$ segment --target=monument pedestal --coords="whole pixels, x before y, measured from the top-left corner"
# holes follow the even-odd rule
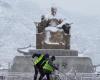
[[[70,72],[71,73],[77,71],[75,72],[84,73],[93,73],[94,71],[93,65],[91,59],[87,57],[83,57],[71,56],[56,56],[56,59],[54,63],[56,64],[60,71],[64,72],[65,73]],[[32,57],[30,56],[16,56],[14,59],[14,61],[10,71],[13,72],[22,72],[26,73],[24,72],[31,73],[29,72],[33,73],[34,71],[33,62],[32,61]]]

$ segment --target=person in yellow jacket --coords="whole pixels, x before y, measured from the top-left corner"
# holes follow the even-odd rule
[[[32,58],[37,57],[36,60],[33,60],[35,73],[34,76],[34,80],[37,80],[38,72],[41,72],[42,66],[41,66],[44,60],[48,59],[49,58],[49,54],[46,54],[36,53],[32,55]]]
[[[45,75],[46,75],[47,79],[48,80],[50,80],[50,76],[55,69],[58,70],[58,69],[53,63],[54,59],[55,61],[55,56],[53,56],[49,59],[44,61],[42,65],[42,69],[40,73],[41,74],[39,80],[42,80]]]

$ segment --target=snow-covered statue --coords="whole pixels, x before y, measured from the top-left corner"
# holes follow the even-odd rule
[[[72,22],[71,24],[67,23],[65,23],[62,27],[62,28],[66,34],[70,34],[70,30]]]
[[[56,21],[51,21],[49,24],[49,26],[45,28],[45,43],[50,44],[59,44],[64,42],[63,39],[63,30],[61,30],[56,26],[58,25]]]
[[[70,32],[71,24],[74,24],[72,23],[67,23],[67,21],[64,21],[60,24],[56,26],[60,29],[64,29],[63,30],[65,34],[70,34]]]
[[[35,23],[38,25],[36,25],[37,29],[37,35],[36,40],[37,48],[39,49],[43,49],[41,48],[45,49],[49,48],[47,49],[58,49],[62,48],[60,49],[66,49],[64,48],[69,49],[70,47],[70,35],[69,33],[70,33],[69,29],[70,31],[70,26],[67,22],[66,24],[67,21],[66,21],[60,17],[59,16],[57,13],[57,8],[55,7],[51,7],[50,14],[44,15],[41,16],[41,18],[40,22]],[[69,34],[68,36],[67,34],[68,34]]]
[[[42,15],[41,17],[41,21],[44,21],[45,19],[45,15]]]
[[[51,15],[55,16],[57,12],[57,8],[55,7],[51,7]]]

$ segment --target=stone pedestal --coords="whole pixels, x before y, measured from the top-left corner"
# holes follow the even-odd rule
[[[72,72],[87,73],[93,73],[94,71],[92,62],[90,58],[86,57],[77,57],[73,56],[75,57],[69,56],[71,57],[65,56],[56,56],[56,59],[54,63],[56,64],[60,71],[65,72],[63,73]],[[31,56],[16,56],[14,59],[14,61],[10,71],[13,72],[34,72],[34,69],[32,60]]]
[[[41,33],[36,34],[36,48],[38,49],[42,49],[42,43],[44,39],[44,33],[43,32]]]
[[[51,32],[51,36],[52,35],[50,39],[50,43],[46,43],[45,40],[45,33],[43,32],[41,33],[36,34],[36,48],[39,49],[70,49],[70,35],[66,34],[65,35],[62,31],[62,33],[58,32],[53,33],[55,32]],[[59,44],[56,44],[57,43]]]

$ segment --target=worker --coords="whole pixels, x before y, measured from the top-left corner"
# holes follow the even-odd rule
[[[52,73],[53,72],[55,71],[53,70],[58,70],[58,69],[53,63],[54,59],[55,61],[55,56],[53,56],[49,59],[44,61],[44,63],[42,65],[42,69],[40,73],[41,74],[39,80],[42,80],[45,75],[46,75],[47,79],[48,80],[50,80],[50,76]]]
[[[49,54],[46,54],[36,53],[32,55],[32,58],[36,57],[38,58],[34,61],[33,59],[35,73],[34,76],[34,80],[37,80],[38,72],[40,72],[41,68],[41,65],[43,61],[49,58]]]

